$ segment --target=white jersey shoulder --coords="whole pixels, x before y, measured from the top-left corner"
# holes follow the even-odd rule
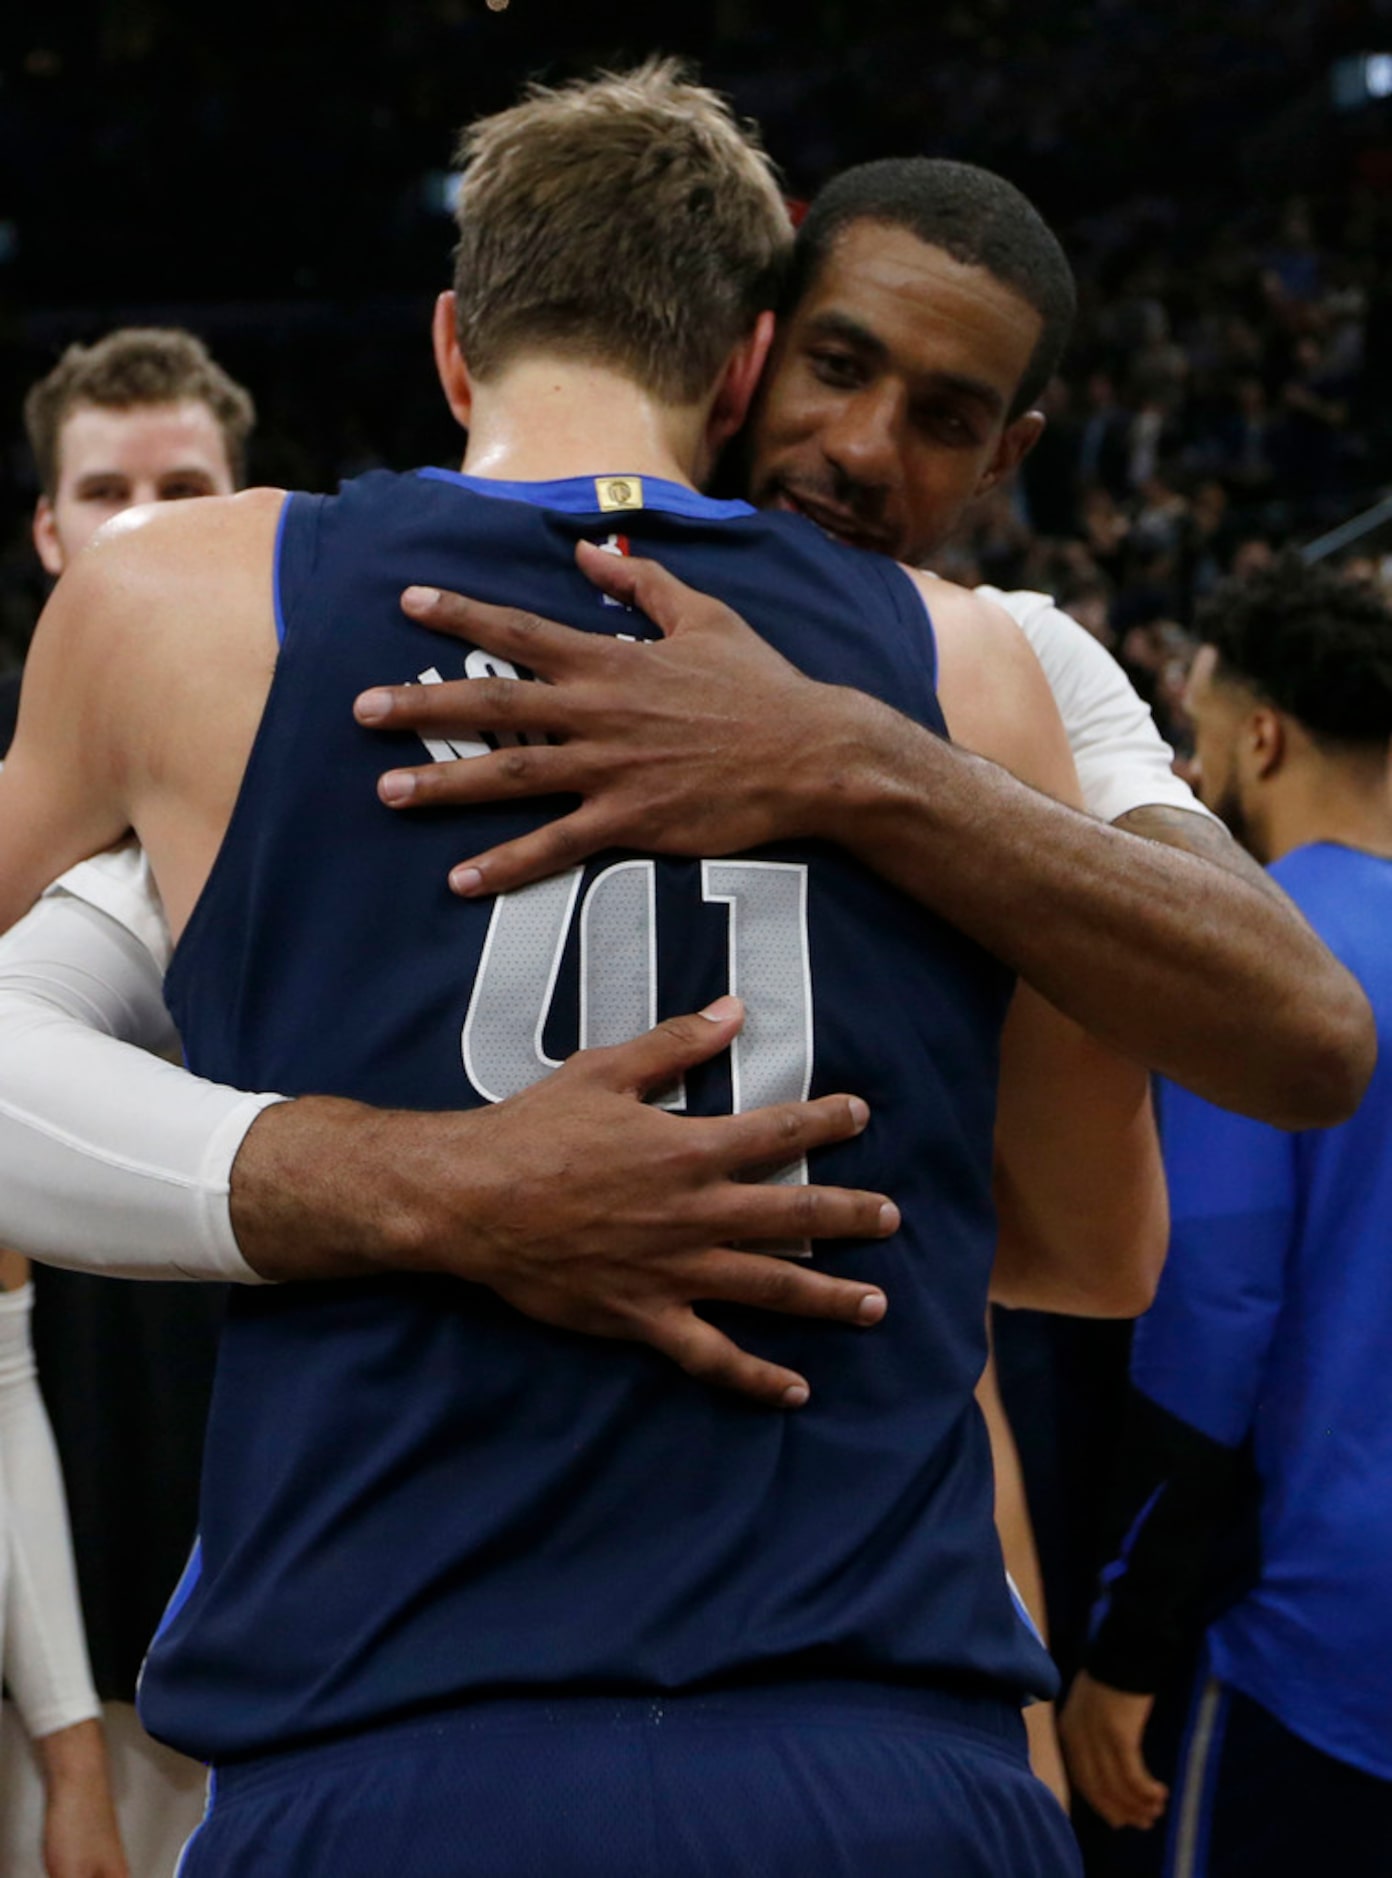
[[[1086,805],[1099,818],[1112,823],[1138,807],[1162,805],[1209,815],[1190,788],[1172,769],[1173,751],[1160,735],[1151,713],[1115,659],[1086,629],[1056,606],[1047,594],[1029,591],[1006,592],[983,585],[974,591],[1006,611],[1023,631],[1045,673],[1067,733]]]

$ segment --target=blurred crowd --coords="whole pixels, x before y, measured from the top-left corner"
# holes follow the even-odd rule
[[[1015,485],[984,506],[943,570],[964,581],[1046,590],[1118,656],[1182,753],[1188,744],[1180,700],[1191,644],[1186,630],[1196,604],[1226,574],[1255,572],[1286,543],[1310,541],[1374,501],[1388,475],[1386,421],[1370,355],[1369,330],[1388,212],[1372,198],[1347,205],[1337,244],[1322,237],[1309,200],[1296,196],[1245,237],[1239,225],[1213,233],[1201,260],[1181,261],[1182,230],[1142,243],[1107,293],[1084,265],[1084,309],[1067,372],[1047,392],[1048,431]],[[1391,540],[1372,530],[1342,558],[1351,569],[1392,589]]]
[[[1082,9],[982,0],[920,16],[878,0],[824,0],[794,41],[755,0],[665,9],[661,32],[760,121],[794,196],[806,197],[845,163],[919,150],[997,167],[1033,197],[1061,234],[1079,275],[1082,315],[1064,372],[1047,393],[1048,432],[1015,486],[987,505],[941,570],[963,580],[1048,590],[1118,654],[1183,752],[1187,735],[1178,706],[1193,606],[1223,573],[1260,566],[1282,544],[1308,541],[1379,499],[1392,476],[1392,103],[1336,111],[1330,77],[1337,59],[1392,35],[1390,0],[1236,0],[1218,16],[1196,4],[1111,0]],[[25,159],[0,207],[0,323],[10,339],[0,370],[8,489],[0,499],[0,668],[18,663],[44,593],[26,537],[35,489],[17,421],[20,394],[66,343],[130,321],[190,325],[257,395],[260,417],[252,479],[323,489],[370,465],[445,460],[452,433],[434,387],[425,336],[431,293],[445,277],[450,232],[439,190],[455,124],[509,94],[522,71],[558,74],[635,49],[632,8],[600,3],[577,18],[547,0],[519,0],[500,14],[473,0],[406,0],[387,24],[354,3],[328,17],[316,2],[254,33],[246,20],[192,24],[166,0],[102,0],[84,29],[20,5],[0,27],[0,151]],[[1392,531],[1363,541],[1356,565],[1381,580]],[[308,91],[287,76],[305,67],[303,39],[324,82]],[[342,100],[363,98],[362,123],[345,136]],[[286,56],[266,61],[265,32]]]

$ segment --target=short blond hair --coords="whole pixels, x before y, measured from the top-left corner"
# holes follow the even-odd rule
[[[791,248],[791,223],[775,174],[752,126],[738,122],[723,98],[690,80],[676,61],[656,58],[627,73],[607,73],[555,89],[533,84],[520,104],[475,123],[461,137],[455,282],[459,342],[473,373],[486,379],[526,349],[555,351],[621,371],[653,394],[673,403],[695,402],[709,390],[729,353],[778,297]]]
[[[50,373],[31,387],[24,403],[24,419],[42,490],[51,500],[57,492],[61,430],[70,413],[83,404],[118,410],[191,401],[205,403],[220,427],[234,485],[244,482],[246,445],[257,414],[250,394],[217,364],[199,337],[181,328],[127,328],[115,329],[90,346],[70,344]]]

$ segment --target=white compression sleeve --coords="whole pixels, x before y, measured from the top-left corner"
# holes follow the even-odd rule
[[[98,1716],[100,1707],[90,1675],[58,1456],[37,1384],[29,1329],[33,1292],[28,1284],[0,1295],[0,1473],[3,1477],[3,1534],[7,1564],[4,1610],[4,1675],[32,1739]]]
[[[228,1200],[232,1162],[251,1123],[278,1095],[243,1093],[206,1082],[150,1053],[175,1041],[162,996],[160,969],[147,947],[116,919],[60,888],[49,893],[0,943],[0,1243],[48,1264],[127,1277],[262,1282],[243,1257],[232,1232]]]

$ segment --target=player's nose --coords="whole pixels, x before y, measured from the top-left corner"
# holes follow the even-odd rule
[[[891,485],[898,456],[902,420],[901,399],[891,385],[868,386],[843,402],[821,438],[822,448],[829,461],[851,482],[880,489]]]

